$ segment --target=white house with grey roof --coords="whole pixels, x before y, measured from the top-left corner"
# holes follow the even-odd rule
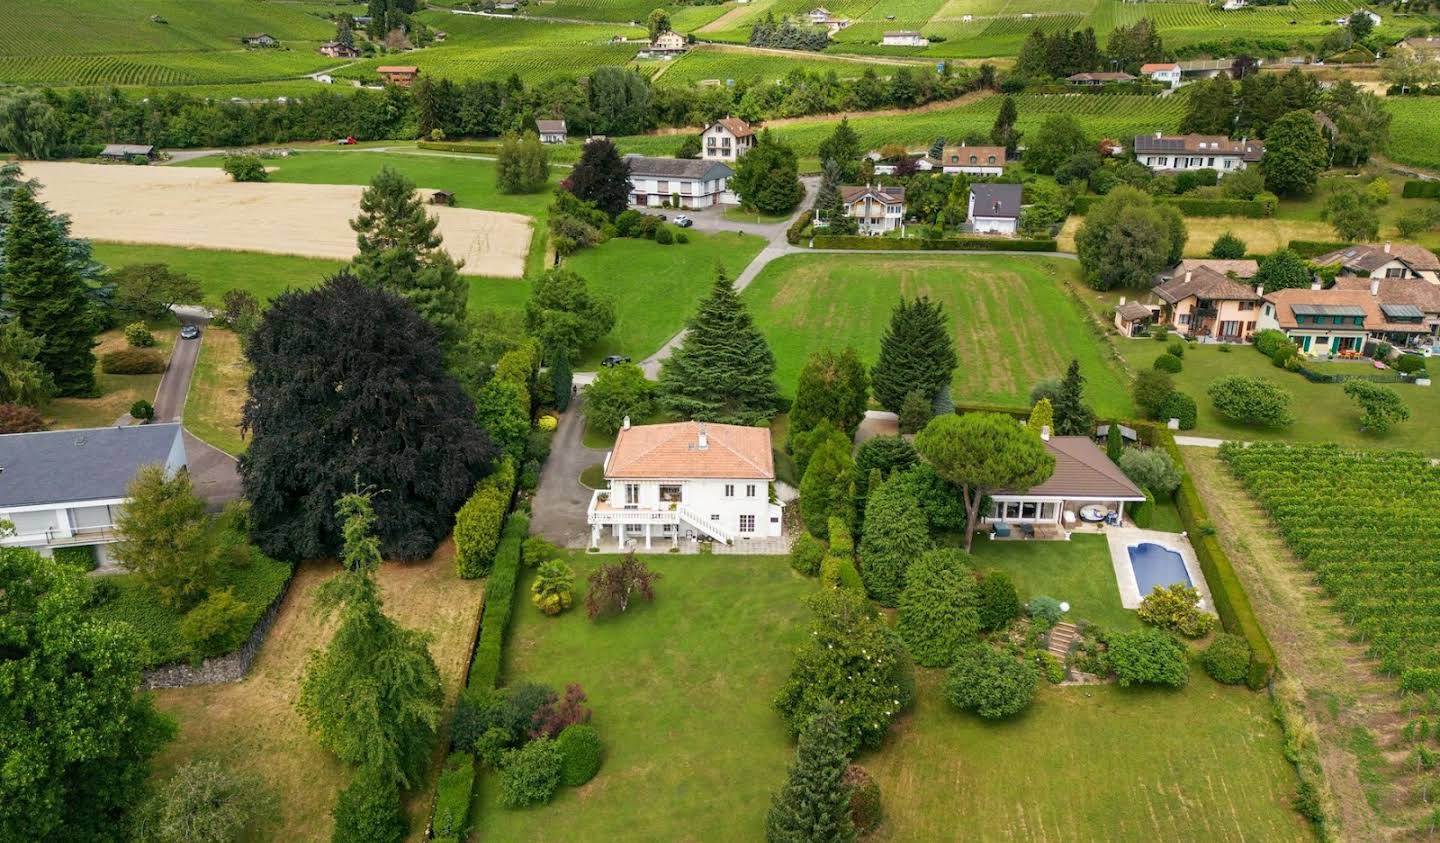
[[[1017,231],[1022,202],[1022,187],[1017,184],[977,184],[971,186],[967,211],[971,229],[974,233],[1015,235]]]
[[[728,186],[728,180],[735,172],[721,161],[697,159],[653,158],[631,155],[626,157],[630,170],[630,200],[632,204],[648,207],[658,207],[669,201],[679,208],[694,209],[708,208],[720,203],[733,204],[735,199]]]
[[[0,545],[30,547],[49,557],[59,547],[94,546],[98,561],[105,562],[107,546],[118,540],[114,525],[120,508],[127,501],[127,487],[141,467],[158,463],[171,475],[186,467],[187,461],[180,423],[51,431],[0,435],[0,518],[14,525],[15,534],[0,540]]]

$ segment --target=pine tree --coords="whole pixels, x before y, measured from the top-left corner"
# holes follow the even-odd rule
[[[1055,429],[1055,435],[1092,435],[1094,427],[1094,414],[1092,409],[1084,403],[1083,390],[1085,379],[1080,372],[1078,361],[1072,360],[1063,379],[1053,405]]]
[[[778,409],[780,398],[774,378],[775,362],[771,349],[738,296],[733,284],[721,269],[710,294],[687,325],[687,334],[678,349],[663,363],[659,380],[659,399],[663,407],[677,416],[697,420],[742,424],[756,424],[771,417]]]
[[[612,219],[625,210],[629,200],[630,184],[628,163],[621,158],[612,142],[608,140],[595,140],[585,144],[580,157],[563,186],[581,200],[592,202],[596,208],[604,212]]]
[[[822,167],[822,175],[821,184],[817,192],[814,207],[826,224],[825,233],[832,235],[854,234],[858,229],[856,221],[845,213],[840,194],[840,187],[843,182],[843,175],[840,165],[832,159],[826,159]]]
[[[887,410],[898,413],[908,393],[917,389],[930,399],[938,395],[942,387],[949,385],[957,360],[943,307],[923,296],[911,302],[902,299],[893,311],[891,322],[882,341],[880,355],[871,373],[873,394]]]
[[[852,181],[856,178],[861,154],[860,136],[848,125],[848,118],[842,117],[841,121],[827,138],[818,146],[818,157],[823,161],[834,161],[840,168],[841,176],[844,181]]]
[[[0,274],[0,293],[20,326],[43,342],[37,359],[52,376],[58,395],[86,396],[95,394],[95,359],[92,349],[97,329],[95,315],[80,270],[72,256],[61,226],[35,197],[32,188],[26,184],[12,194],[4,242],[4,267]]]
[[[1013,98],[1007,95],[1003,100],[990,134],[992,144],[1005,146],[1008,155],[1015,155],[1021,133],[1015,130],[1015,125],[1018,120],[1018,110]]]
[[[796,762],[790,769],[786,783],[774,797],[767,819],[767,843],[848,843],[855,840],[855,831],[850,814],[850,789],[844,782],[844,774],[848,764],[846,742],[833,712],[827,708],[812,716],[801,731],[796,752]]]
[[[442,247],[443,237],[436,231],[438,220],[428,215],[411,181],[388,166],[381,168],[362,195],[359,216],[350,223],[357,234],[358,252],[350,268],[351,273],[363,283],[399,294],[428,322],[438,329],[442,347],[450,347],[463,333],[468,293],[467,286],[458,273],[459,265]]]
[[[854,348],[848,346],[839,353],[829,349],[813,352],[808,356],[798,378],[795,400],[790,411],[790,436],[812,429],[823,419],[828,419],[848,436],[852,437],[863,419],[868,399],[868,379],[864,368]]]

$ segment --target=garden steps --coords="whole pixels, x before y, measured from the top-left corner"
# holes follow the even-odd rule
[[[1047,647],[1048,652],[1063,663],[1066,659],[1071,649],[1079,638],[1079,631],[1077,626],[1069,622],[1062,622],[1056,624],[1049,633]]]

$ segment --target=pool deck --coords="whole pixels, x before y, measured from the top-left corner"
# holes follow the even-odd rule
[[[1151,542],[1174,550],[1180,554],[1190,579],[1201,596],[1200,608],[1213,614],[1214,606],[1211,594],[1190,542],[1184,534],[1165,532],[1128,527],[1105,528],[1113,568],[1120,594],[1122,606],[1127,609],[1138,609],[1143,598],[1139,591],[1127,548],[1143,542]]]

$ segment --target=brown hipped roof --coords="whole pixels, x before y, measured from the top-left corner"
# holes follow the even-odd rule
[[[1411,244],[1360,244],[1330,252],[1312,259],[1313,264],[1322,266],[1340,262],[1347,269],[1368,273],[1394,260],[1399,259],[1416,271],[1440,271],[1440,260],[1433,252],[1420,246]]]
[[[376,68],[376,72],[382,74],[414,74],[418,73],[418,67],[414,66],[380,66]]]
[[[1154,315],[1150,308],[1138,302],[1130,302],[1117,306],[1116,311],[1122,320],[1127,321],[1134,321],[1142,319],[1150,318]]]
[[[1055,460],[1055,469],[1049,478],[1039,485],[1020,492],[1002,492],[997,494],[1068,498],[1088,498],[1118,500],[1144,500],[1144,494],[1088,436],[1053,436],[1045,445]]]
[[[738,118],[726,117],[715,121],[717,124],[722,126],[736,138],[746,137],[754,134],[754,129],[745,121]]]
[[[1262,298],[1253,288],[1235,281],[1205,265],[1191,271],[1179,273],[1169,281],[1155,287],[1154,292],[1162,300],[1173,305],[1193,296],[1197,298],[1242,301],[1258,301]]]
[[[649,479],[743,479],[774,480],[774,469],[770,430],[766,428],[689,421],[677,423],[634,426],[620,431],[605,470],[606,478]],[[702,429],[706,437],[706,448],[699,447]]]
[[[1267,294],[1265,298],[1275,306],[1275,316],[1282,329],[1327,329],[1381,331],[1412,333],[1428,332],[1428,327],[1415,323],[1390,323],[1381,308],[1381,301],[1369,293],[1368,282],[1364,290],[1331,289],[1315,290],[1304,288],[1281,289]],[[1364,326],[1344,325],[1333,326],[1321,325],[1298,325],[1294,312],[1294,307],[1307,305],[1325,307],[1356,308],[1364,312]]]
[[[1250,259],[1186,258],[1181,260],[1169,274],[1173,276],[1182,276],[1187,271],[1192,271],[1205,267],[1224,275],[1234,275],[1237,279],[1248,280],[1254,278],[1258,273],[1258,261]]]
[[[1334,289],[1352,291],[1369,291],[1372,282],[1378,282],[1378,299],[1381,305],[1411,304],[1428,314],[1440,314],[1440,286],[1423,279],[1408,278],[1402,279],[1375,279],[1342,276],[1336,278]]]
[[[904,203],[905,188],[897,186],[881,187],[867,186],[841,186],[839,190],[842,203],[849,205],[862,200],[868,195],[876,201],[885,204],[900,204]]]

